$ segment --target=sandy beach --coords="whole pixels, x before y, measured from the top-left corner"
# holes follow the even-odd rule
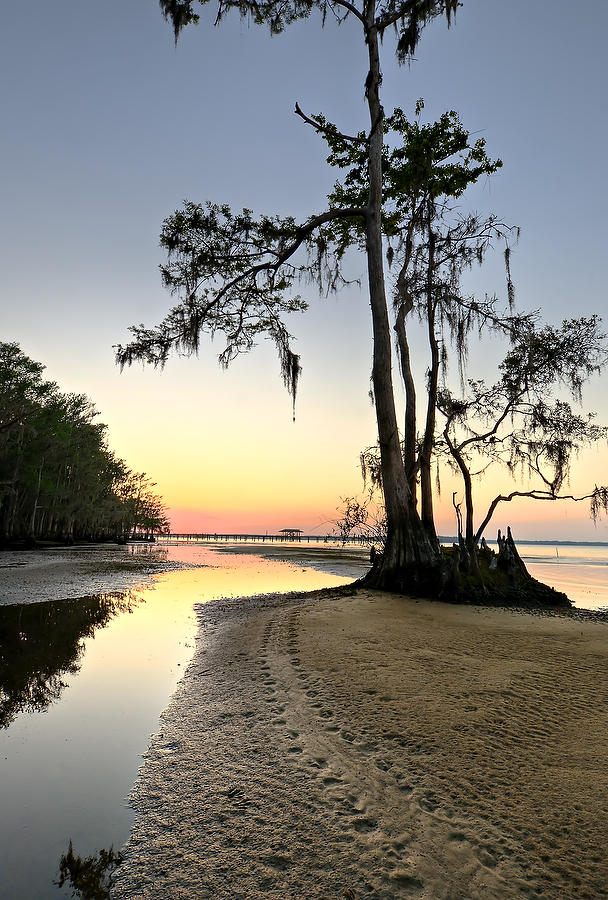
[[[378,592],[330,590],[307,596],[212,602],[198,607],[200,626],[195,656],[162,719],[131,797],[138,817],[112,895],[118,898],[365,898],[560,898],[608,898],[608,623],[583,619],[433,603]]]

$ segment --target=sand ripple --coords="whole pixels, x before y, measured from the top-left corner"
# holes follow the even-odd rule
[[[133,799],[138,816],[114,894],[118,898],[401,898],[486,900],[490,898],[608,898],[606,842],[608,831],[608,625],[407,600],[378,592],[361,591],[353,597],[330,595],[304,600],[213,603],[200,608],[201,627],[196,655],[169,708],[149,751]]]

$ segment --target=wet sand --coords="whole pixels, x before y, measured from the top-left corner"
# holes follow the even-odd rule
[[[115,591],[125,590],[152,583],[152,576],[160,573],[189,567],[188,563],[167,560],[167,551],[152,545],[129,545],[100,544],[40,550],[14,551],[9,550],[0,552],[0,605],[7,605],[72,599]]]
[[[434,603],[363,590],[351,595],[335,590],[300,598],[273,598],[214,602],[198,607],[200,626],[194,659],[162,718],[133,794],[136,822],[112,896],[120,898],[357,898],[550,898],[608,898],[608,623]]]

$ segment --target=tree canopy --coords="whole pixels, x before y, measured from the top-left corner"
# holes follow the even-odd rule
[[[16,343],[0,343],[0,541],[52,539],[56,540],[122,538],[141,532],[152,534],[168,527],[163,500],[152,491],[153,484],[145,475],[133,473],[124,461],[116,457],[107,444],[106,426],[96,421],[98,414],[92,401],[83,394],[63,394],[55,383],[43,380],[44,366],[28,358]]]
[[[364,127],[350,135],[320,114],[308,114],[296,103],[295,114],[329,146],[328,164],[342,173],[319,212],[305,220],[235,211],[216,201],[188,202],[165,221],[160,240],[168,259],[162,267],[163,283],[179,301],[157,327],[132,327],[132,341],[117,347],[116,361],[123,367],[137,360],[163,366],[171,353],[198,353],[201,335],[223,335],[225,342],[218,359],[223,366],[265,337],[277,346],[282,376],[294,400],[301,368],[284,317],[307,307],[298,292],[299,284],[313,280],[322,291],[336,290],[346,283],[345,255],[349,252],[365,253],[371,321],[373,397],[377,420],[379,470],[386,515],[386,544],[367,581],[374,586],[445,596],[453,592],[454,581],[437,539],[432,505],[431,460],[435,451],[437,406],[441,375],[446,369],[450,346],[463,366],[470,332],[491,329],[510,336],[523,325],[511,310],[513,295],[509,272],[509,239],[515,230],[495,218],[461,213],[455,204],[470,184],[497,171],[503,163],[487,156],[484,139],[472,140],[455,112],[447,112],[435,123],[422,122],[423,103],[412,104],[411,115],[398,108],[387,116],[381,101],[381,56],[394,33],[394,52],[401,63],[412,57],[424,28],[437,18],[452,23],[459,0],[220,0],[214,5],[216,25],[234,9],[241,17],[278,35],[292,23],[319,11],[322,23],[356,20],[369,63],[363,89],[366,111]],[[498,241],[505,242],[509,304],[503,311],[494,296],[480,300],[461,292],[460,275]],[[426,413],[420,442],[416,422],[417,382],[410,363],[411,318],[416,315],[425,325],[429,359]],[[176,41],[184,28],[199,22],[208,0],[160,0],[161,11],[173,28]],[[401,437],[394,388],[395,343],[406,395],[405,419]]]

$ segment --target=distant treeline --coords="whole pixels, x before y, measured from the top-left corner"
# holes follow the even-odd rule
[[[98,414],[91,400],[83,394],[62,393],[56,384],[43,379],[44,366],[27,357],[16,343],[0,343],[0,542],[55,540],[59,541],[121,539],[137,536],[150,536],[169,527],[162,498],[153,492],[154,483],[143,473],[134,472],[108,448],[106,437],[106,426],[95,421]]]

